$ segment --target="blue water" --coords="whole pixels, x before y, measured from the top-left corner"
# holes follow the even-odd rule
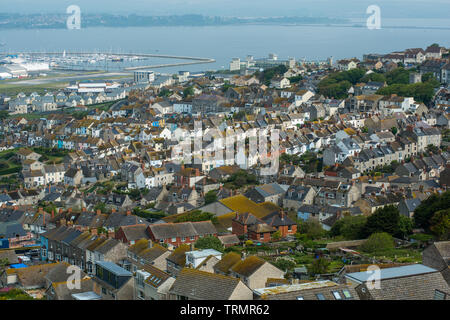
[[[171,68],[157,69],[162,72],[181,70],[200,71],[224,68],[228,68],[231,58],[238,57],[245,58],[249,53],[256,58],[264,57],[273,52],[283,59],[290,57],[311,60],[324,60],[331,55],[336,59],[351,57],[361,58],[364,53],[386,53],[407,48],[420,47],[424,48],[433,43],[450,47],[450,20],[410,19],[387,19],[382,21],[382,30],[372,30],[362,27],[356,27],[351,25],[365,25],[365,20],[354,21],[348,26],[279,26],[257,25],[234,26],[189,27],[104,28],[90,28],[78,30],[17,30],[1,31],[0,42],[6,43],[1,51],[89,51],[121,53],[152,53],[215,58],[217,63]],[[150,63],[168,63],[166,59],[152,59]]]

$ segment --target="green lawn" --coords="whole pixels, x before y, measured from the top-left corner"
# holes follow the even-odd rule
[[[5,94],[9,96],[15,96],[21,92],[28,95],[34,92],[36,92],[41,95],[42,95],[48,92],[52,92],[67,87],[69,83],[54,83],[34,85],[23,85],[19,83],[0,83],[0,93]]]

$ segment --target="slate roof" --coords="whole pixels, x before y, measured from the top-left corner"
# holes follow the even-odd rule
[[[125,235],[125,236],[128,241],[136,241],[144,238],[148,240],[148,236],[146,231],[147,227],[145,224],[140,224],[138,225],[124,226],[120,227]]]
[[[193,299],[208,300],[228,300],[236,289],[240,281],[239,279],[232,277],[206,272],[195,269],[184,268],[179,273],[169,292],[169,293],[181,296],[189,297]]]
[[[209,221],[202,221],[200,222],[193,222],[173,223],[150,225],[149,228],[153,234],[156,239],[165,239],[179,237],[184,237],[199,236],[216,234],[217,232],[213,224]]]

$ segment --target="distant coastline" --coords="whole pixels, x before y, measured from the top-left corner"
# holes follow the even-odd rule
[[[174,26],[203,26],[256,25],[322,25],[335,24],[342,25],[350,23],[348,19],[321,17],[278,17],[256,18],[225,17],[197,15],[181,15],[159,16],[129,15],[93,14],[83,14],[81,20],[81,24],[83,28],[105,27],[151,27]],[[0,29],[65,29],[68,15],[64,14],[20,14],[0,13]]]

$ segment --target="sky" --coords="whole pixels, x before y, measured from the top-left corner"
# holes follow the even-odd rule
[[[0,0],[0,12],[29,13],[64,12],[69,5],[79,5],[82,12],[89,13],[135,14],[154,15],[200,14],[214,16],[257,17],[290,16],[338,17],[347,18],[357,18],[365,15],[368,5],[378,5],[381,9],[382,15],[387,18],[424,18],[449,19],[450,5],[450,0],[275,0],[147,0],[36,0]]]

